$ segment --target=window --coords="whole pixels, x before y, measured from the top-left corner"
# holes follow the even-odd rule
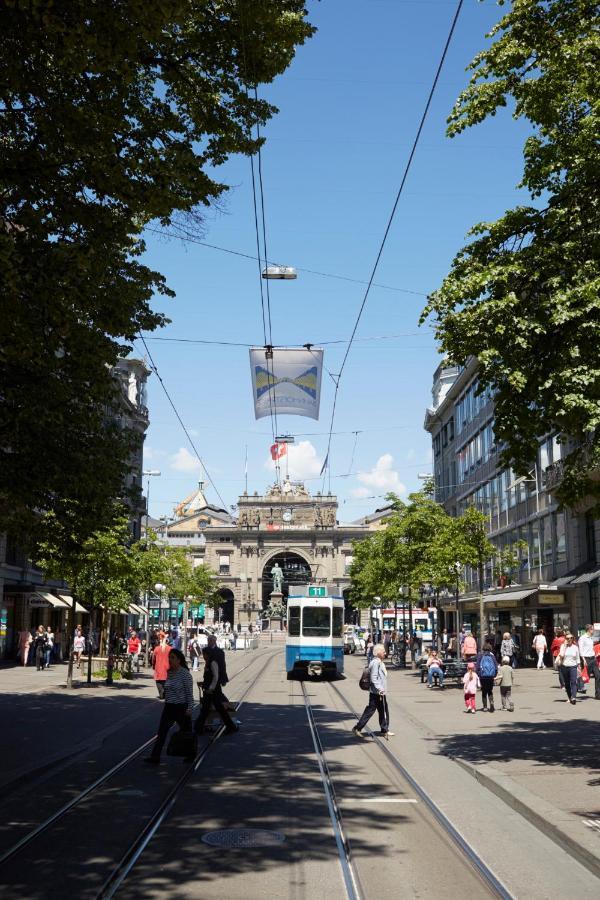
[[[441,440],[439,432],[435,437],[433,443],[435,456],[439,456],[439,455],[441,451]]]
[[[288,632],[289,636],[294,636],[296,637],[300,635],[300,606],[288,606]]]
[[[347,555],[344,557],[345,573],[346,574],[348,573],[353,562],[354,557],[351,555]]]
[[[566,529],[565,516],[564,512],[556,513],[556,560],[557,564],[566,562],[567,557],[566,548]]]
[[[343,609],[339,608],[333,608],[333,620],[332,637],[342,637],[343,617]]]
[[[454,440],[454,417],[451,417],[448,422],[447,426],[448,430],[448,441],[451,442]]]
[[[230,555],[219,555],[219,574],[224,575],[230,574]]]
[[[305,607],[303,611],[303,620],[302,633],[304,637],[329,637],[331,630],[331,613],[330,609],[321,607]]]

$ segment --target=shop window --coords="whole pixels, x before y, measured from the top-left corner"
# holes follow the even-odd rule
[[[565,513],[561,512],[556,514],[555,518],[556,536],[556,562],[557,564],[566,562],[567,557],[566,538],[566,530]]]

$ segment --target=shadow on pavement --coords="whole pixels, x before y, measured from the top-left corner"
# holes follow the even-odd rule
[[[570,718],[561,722],[502,723],[498,729],[491,732],[454,735],[439,738],[439,752],[444,755],[458,757],[474,764],[501,763],[511,760],[524,760],[539,766],[557,766],[586,769],[592,777],[588,784],[596,787],[600,782],[600,768],[598,768],[600,740],[600,723],[578,718]]]

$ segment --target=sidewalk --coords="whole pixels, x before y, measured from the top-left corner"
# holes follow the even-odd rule
[[[402,713],[426,738],[437,743],[437,752],[453,759],[480,782],[584,863],[600,873],[600,801],[597,790],[600,783],[600,701],[595,701],[593,680],[587,687],[587,693],[575,707],[565,702],[565,692],[560,690],[556,674],[552,670],[516,669],[513,690],[514,712],[502,711],[498,687],[495,691],[496,712],[480,712],[481,694],[477,697],[478,711],[475,716],[465,715],[462,688],[449,681],[443,691],[420,684],[420,673],[410,670],[390,671],[390,694]]]

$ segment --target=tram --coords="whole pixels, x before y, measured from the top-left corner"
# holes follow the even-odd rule
[[[323,585],[290,586],[287,607],[286,667],[288,680],[297,677],[307,677],[318,678],[342,675],[344,666],[343,637],[344,599],[340,596],[331,596],[335,588],[330,589]]]

